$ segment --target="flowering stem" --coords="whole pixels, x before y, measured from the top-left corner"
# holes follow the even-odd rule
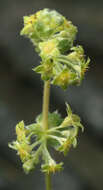
[[[48,117],[49,103],[50,89],[50,81],[49,80],[44,83],[44,88],[43,101],[43,127],[46,131],[48,128]]]
[[[49,104],[50,90],[50,81],[49,80],[44,83],[44,87],[43,102],[43,126],[44,130],[47,130],[48,128],[48,118]],[[46,172],[45,176],[46,190],[51,190],[51,175],[47,173]]]
[[[50,174],[46,173],[45,176],[46,186],[46,190],[51,190],[51,174],[49,173]]]

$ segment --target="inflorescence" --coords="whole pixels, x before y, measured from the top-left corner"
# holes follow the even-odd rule
[[[32,15],[24,17],[24,27],[21,31],[21,35],[24,35],[30,39],[35,47],[35,49],[39,54],[41,61],[40,65],[33,69],[35,71],[41,74],[42,80],[46,81],[50,80],[51,84],[59,86],[66,90],[69,85],[79,85],[84,77],[85,71],[87,70],[90,59],[85,59],[84,51],[82,46],[73,46],[74,41],[77,33],[77,28],[69,21],[63,16],[54,10],[44,9]],[[36,164],[38,164],[42,157],[43,164],[42,162],[41,167],[42,171],[48,173],[52,172],[61,171],[63,163],[58,163],[52,158],[50,153],[48,149],[48,145],[52,147],[57,151],[62,152],[66,155],[71,147],[71,146],[76,147],[77,143],[78,129],[81,128],[83,129],[79,116],[72,113],[70,106],[66,103],[67,111],[67,115],[65,119],[61,118],[61,115],[57,111],[48,114],[48,118],[49,126],[47,130],[44,130],[43,126],[42,117],[42,113],[36,118],[36,122],[30,125],[26,126],[22,120],[18,125],[17,123],[16,130],[17,140],[12,142],[9,146],[17,151],[23,164],[23,168],[26,173],[28,173],[35,168]]]

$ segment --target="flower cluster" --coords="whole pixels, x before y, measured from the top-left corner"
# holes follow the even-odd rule
[[[89,57],[86,61],[84,54],[83,46],[72,46],[77,32],[77,28],[73,24],[60,14],[54,10],[45,9],[40,11],[33,15],[24,17],[24,27],[21,32],[21,35],[24,35],[30,39],[35,47],[41,58],[41,62],[40,65],[33,69],[35,71],[41,74],[41,76],[44,81],[49,80],[52,84],[57,85],[65,89],[72,84],[79,85],[83,78],[84,78],[84,74],[88,67],[90,61]],[[56,111],[52,113],[48,113],[48,129],[45,129],[43,125],[43,115],[41,114],[36,118],[36,122],[30,125],[25,126],[23,121],[16,125],[16,130],[17,140],[9,144],[9,147],[17,151],[23,164],[23,168],[26,173],[28,173],[35,168],[36,165],[42,160],[41,169],[42,171],[48,173],[54,173],[61,170],[63,163],[57,163],[52,157],[47,147],[50,146],[59,152],[63,152],[65,156],[73,145],[73,147],[76,147],[77,143],[78,130],[79,128],[83,129],[80,118],[76,115],[72,113],[70,106],[66,103],[67,109],[67,115],[65,119],[62,118],[60,114]]]
[[[30,39],[33,43],[36,48],[36,50],[39,54],[41,58],[41,64],[32,70],[38,72],[36,73],[40,73],[43,80],[50,80],[52,84],[57,85],[65,89],[70,85],[72,84],[79,85],[82,80],[84,76],[84,74],[88,67],[90,61],[89,57],[86,61],[85,59],[84,52],[82,46],[73,46],[73,43],[75,39],[77,31],[77,28],[69,21],[63,16],[54,10],[44,9],[45,10],[40,10],[40,11],[33,15],[27,16],[24,17],[24,27],[21,32],[21,35],[24,35]]]
[[[9,146],[11,148],[17,151],[17,153],[20,157],[21,160],[23,164],[23,168],[26,173],[28,173],[35,168],[36,164],[37,164],[41,161],[40,156],[44,162],[40,165],[43,172],[51,173],[49,172],[55,173],[56,171],[60,171],[62,168],[63,163],[56,163],[56,161],[52,158],[50,153],[48,150],[48,146],[49,146],[53,147],[56,151],[63,152],[65,156],[69,150],[71,146],[76,147],[77,143],[77,140],[78,130],[80,126],[83,130],[83,127],[78,116],[72,113],[70,106],[67,103],[67,115],[65,119],[62,119],[60,114],[56,111],[52,113],[49,113],[48,118],[49,129],[45,130],[43,129],[42,114],[39,115],[36,119],[36,123],[30,124],[32,125],[25,126],[23,121],[16,125],[16,130],[17,140],[12,142]]]

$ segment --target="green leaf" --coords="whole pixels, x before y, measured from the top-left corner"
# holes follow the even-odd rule
[[[67,114],[70,115],[72,114],[72,111],[70,106],[66,101],[66,106]]]
[[[63,54],[67,52],[71,47],[72,43],[71,45],[71,41],[68,41],[70,40],[63,38],[65,39],[61,39],[59,42],[58,47],[61,53]]]
[[[49,128],[53,127],[58,126],[62,123],[63,119],[62,119],[60,114],[56,111],[52,113],[48,113],[48,118]],[[42,115],[41,113],[38,117],[37,115],[36,122],[41,124],[42,122]]]
[[[34,71],[38,73],[43,73],[41,72],[45,70],[44,69],[43,65],[40,65],[32,69]]]

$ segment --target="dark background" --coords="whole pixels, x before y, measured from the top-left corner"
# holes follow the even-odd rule
[[[25,175],[21,168],[21,162],[15,152],[8,148],[8,143],[15,139],[15,125],[23,119],[26,124],[33,122],[36,116],[41,112],[42,106],[42,96],[43,84],[37,74],[32,71],[33,67],[38,64],[40,60],[29,40],[24,38],[18,34],[23,26],[23,16],[31,14],[43,8],[48,8],[55,9],[72,21],[78,28],[78,33],[76,42],[84,46],[85,52],[91,59],[91,62],[89,71],[86,75],[85,79],[80,87],[69,87],[66,93],[59,88],[53,86],[51,89],[51,100],[50,110],[52,111],[56,109],[65,116],[65,100],[71,105],[73,110],[81,116],[85,129],[85,133],[81,134],[80,135],[78,146],[75,150],[73,148],[65,159],[62,155],[55,154],[54,156],[59,160],[63,159],[65,164],[65,168],[63,172],[53,176],[53,182],[54,190],[90,190],[103,190],[103,62],[102,64],[103,56],[103,0],[85,0],[87,1],[79,0],[32,0],[0,0],[0,190],[6,190],[10,189],[21,190],[23,189],[28,190],[34,190],[44,189],[44,178],[40,171],[39,167],[31,174]]]

